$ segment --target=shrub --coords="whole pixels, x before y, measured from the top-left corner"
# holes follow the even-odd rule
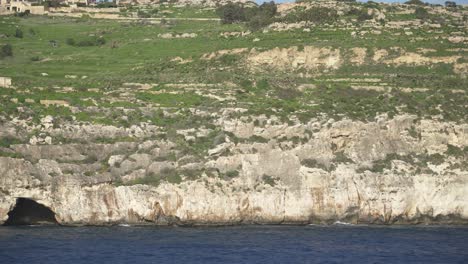
[[[12,46],[10,44],[7,44],[3,45],[0,51],[0,58],[10,57],[13,56]]]
[[[4,147],[6,148],[10,147],[10,146],[15,144],[19,144],[24,143],[19,139],[15,137],[8,136],[0,138],[0,147]]]
[[[268,175],[265,175],[265,173],[262,177],[262,179],[264,183],[269,185],[271,186],[275,186],[276,184],[276,179]]]
[[[448,148],[446,152],[447,155],[452,156],[458,157],[462,157],[468,154],[468,153],[464,153],[466,152],[462,149],[456,146],[449,144],[447,146]]]
[[[117,7],[117,4],[113,2],[102,2],[98,4],[95,6],[98,8],[112,8]]]
[[[159,11],[158,9],[154,8],[155,9],[145,11],[143,10],[138,10],[137,12],[137,16],[140,18],[149,18],[157,15]]]
[[[22,30],[17,28],[15,32],[15,37],[18,38],[23,38],[23,31]]]
[[[256,84],[256,87],[261,90],[265,90],[269,88],[269,85],[268,80],[264,79],[259,80]]]
[[[239,171],[235,170],[231,170],[231,171],[226,172],[226,176],[230,178],[233,178],[239,176]]]
[[[181,176],[177,174],[172,174],[174,175],[171,175],[166,178],[167,180],[167,182],[174,184],[179,184],[183,181],[182,180]]]
[[[319,24],[326,23],[334,22],[338,19],[338,15],[336,10],[330,8],[324,7],[315,7],[305,10],[296,11],[289,14],[283,19],[286,22],[290,22],[290,23],[294,22],[307,21]]]
[[[264,3],[257,8],[257,7],[247,9],[246,16],[246,20],[248,21],[248,25],[251,30],[257,30],[266,26],[272,23],[274,18],[277,13],[277,8],[276,4],[272,1],[268,3]]]
[[[222,20],[222,23],[226,24],[230,24],[240,22],[248,22],[249,28],[253,30],[257,30],[267,25],[272,23],[275,16],[277,12],[277,5],[272,1],[268,3],[264,3],[260,6],[248,7],[244,7],[240,4],[230,3],[220,7],[216,11]]]
[[[44,1],[43,4],[45,7],[57,7],[62,6],[62,4],[60,0],[47,0],[49,1]]]
[[[249,29],[253,30],[254,31],[258,30],[270,24],[271,24],[271,18],[263,15],[255,15],[249,20],[248,25]]]
[[[100,37],[93,37],[91,38],[85,39],[77,41],[76,41],[72,38],[67,38],[66,41],[67,44],[73,46],[82,47],[97,46],[101,46],[105,44],[106,42],[106,40],[104,38]]]
[[[237,4],[229,2],[229,3],[223,6],[220,6],[216,11],[216,12],[220,17],[222,19],[222,23],[227,24],[231,24],[233,23],[245,21],[245,9],[239,4]]]
[[[302,165],[309,168],[319,168],[319,164],[320,165],[317,161],[318,160],[312,159],[305,159],[301,161],[301,165]]]
[[[419,19],[424,20],[429,18],[429,14],[427,10],[425,8],[421,7],[417,7],[415,10],[415,15],[417,19]]]
[[[30,13],[30,11],[28,10],[24,11],[26,12],[21,12],[15,13],[15,16],[20,17],[24,17],[29,15]]]
[[[318,8],[313,8],[304,13],[304,20],[310,21],[313,22],[323,23],[335,21],[338,17],[336,10],[330,8],[322,7],[316,7]]]
[[[151,16],[150,14],[144,11],[140,10],[138,10],[137,15],[139,18],[150,18]]]
[[[361,9],[358,14],[357,19],[357,20],[361,22],[367,20],[369,20],[373,18],[372,15],[371,16],[368,12],[368,9]]]
[[[446,7],[456,7],[457,6],[456,2],[452,1],[446,1],[445,4]]]
[[[406,2],[405,3],[405,4],[410,5],[425,5],[425,3],[420,0],[410,0]]]
[[[75,45],[75,40],[72,38],[67,38],[66,40],[66,44],[73,46]]]
[[[97,38],[95,42],[96,45],[99,46],[104,45],[106,42],[107,41],[103,38]]]

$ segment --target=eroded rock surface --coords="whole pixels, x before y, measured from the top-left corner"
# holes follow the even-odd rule
[[[306,223],[328,223],[340,220],[355,223],[468,223],[468,174],[467,167],[468,125],[427,120],[416,120],[414,116],[404,115],[390,119],[385,117],[368,123],[345,120],[329,123],[326,119],[290,125],[262,117],[249,121],[219,117],[216,122],[220,126],[224,143],[213,143],[202,159],[180,153],[172,160],[166,156],[177,152],[171,140],[156,140],[140,139],[134,142],[41,145],[17,144],[9,147],[18,157],[0,157],[0,222],[6,221],[8,212],[14,207],[17,197],[29,197],[53,210],[59,223],[68,224],[152,223],[157,224]],[[77,132],[72,134],[62,129],[62,137],[72,137],[85,133],[92,139],[91,127],[68,124]],[[169,174],[158,182],[136,180]],[[170,180],[170,171],[177,171],[181,176],[179,181]],[[9,123],[2,125],[2,131],[21,132],[21,127],[6,129]],[[58,133],[57,128],[43,126],[42,132]],[[142,134],[155,133],[153,129],[143,130]],[[263,138],[255,142],[242,141],[253,138]],[[187,167],[192,169],[190,176]]]

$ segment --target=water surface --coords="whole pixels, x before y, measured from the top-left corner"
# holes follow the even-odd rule
[[[109,227],[39,227],[35,226],[19,227],[0,227],[0,263],[190,263],[468,263],[468,227],[380,227],[336,225],[332,226],[250,226],[193,228],[171,227],[127,227],[123,226]]]

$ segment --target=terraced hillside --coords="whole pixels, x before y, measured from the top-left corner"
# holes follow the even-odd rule
[[[0,16],[0,45],[2,49],[0,76],[12,78],[12,83],[0,89],[0,222],[6,220],[18,197],[30,198],[50,208],[60,224],[148,223],[163,224],[300,223],[346,221],[357,223],[466,223],[468,218],[468,48],[467,25],[468,10],[464,7],[448,8],[436,6],[369,4],[321,1],[279,5],[266,19],[256,6],[258,15],[227,22],[221,8],[194,6],[161,6],[121,8],[118,19],[98,19],[87,16]],[[246,14],[255,8],[250,3],[241,8]]]

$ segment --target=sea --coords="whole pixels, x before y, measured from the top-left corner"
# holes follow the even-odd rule
[[[213,227],[174,227],[132,226],[126,225],[106,227],[23,226],[0,226],[0,264],[61,263],[65,264],[80,263],[204,263],[392,263],[468,263],[468,226],[359,226],[336,223],[328,226],[313,225],[305,226],[235,226]]]

